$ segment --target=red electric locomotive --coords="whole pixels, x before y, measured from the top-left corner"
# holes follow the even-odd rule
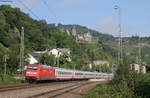
[[[27,67],[26,71],[25,72],[25,79],[29,82],[33,82],[45,80],[66,80],[79,79],[83,79],[98,78],[111,78],[113,75],[110,73],[103,73],[91,72],[83,71],[73,70],[61,68],[48,66],[47,65],[33,64],[29,64]]]
[[[25,74],[25,78],[28,82],[32,82],[40,80],[48,80],[56,78],[55,77],[55,69],[52,67],[44,65],[39,65],[29,64],[27,67]]]

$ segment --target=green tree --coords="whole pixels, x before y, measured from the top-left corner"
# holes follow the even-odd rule
[[[56,59],[54,55],[49,55],[46,53],[45,53],[41,56],[40,61],[43,65],[44,64],[52,66],[55,66],[56,62]]]
[[[0,74],[2,74],[4,70],[4,65],[3,67],[4,63],[4,56],[7,55],[8,57],[9,49],[5,47],[0,43]]]
[[[105,64],[101,64],[103,65],[97,65],[96,67],[96,71],[101,72],[105,72],[103,73],[107,72],[111,72],[111,67]]]

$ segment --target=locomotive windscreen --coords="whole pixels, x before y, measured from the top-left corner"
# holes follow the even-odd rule
[[[37,67],[27,67],[27,70],[37,70]]]

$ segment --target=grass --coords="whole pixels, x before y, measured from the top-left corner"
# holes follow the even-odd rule
[[[0,75],[0,84],[6,84],[15,83],[19,83],[23,82],[23,81],[19,79],[15,79],[14,77],[10,75],[6,75],[5,78],[1,73]]]
[[[90,91],[89,92],[86,96],[83,97],[85,98],[109,98],[109,95],[105,92],[108,92],[108,87],[107,83],[109,82],[103,82],[105,83],[101,83],[96,86],[96,88],[95,88]]]

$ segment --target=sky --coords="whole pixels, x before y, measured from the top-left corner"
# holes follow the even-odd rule
[[[150,11],[149,13],[150,8],[149,3],[150,5],[150,0],[11,0],[14,2],[0,2],[0,4],[9,4],[13,6],[13,7],[17,7],[21,8],[22,11],[28,14],[33,18],[39,20],[46,20],[48,24],[49,23],[54,23],[59,24],[57,23],[66,24],[76,24],[88,27],[89,28],[96,30],[103,33],[110,34],[116,36],[118,36],[118,32],[119,16],[118,14],[119,10],[115,10],[114,7],[115,5],[119,6],[119,7],[121,14],[121,18],[122,32],[123,36],[134,36],[138,35],[143,36],[150,36]],[[1,1],[6,1],[4,0],[0,0]]]

